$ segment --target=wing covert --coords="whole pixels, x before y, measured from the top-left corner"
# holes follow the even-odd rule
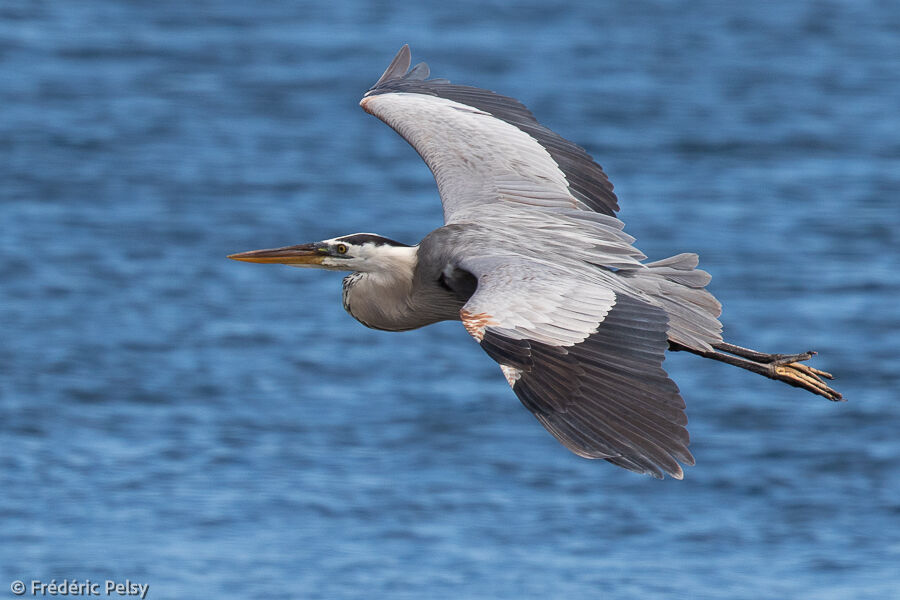
[[[578,455],[589,458],[601,458],[628,469],[662,478],[663,471],[678,479],[684,475],[679,462],[692,465],[684,406],[677,387],[662,368],[667,342],[667,317],[664,310],[628,295],[544,265],[513,259],[471,259],[460,265],[478,277],[478,287],[461,312],[462,323],[492,359],[498,362],[517,397],[561,443]]]
[[[392,127],[414,147],[434,174],[442,198],[446,223],[459,221],[472,209],[486,203],[507,202],[546,209],[573,208],[614,216],[619,207],[612,185],[600,166],[580,147],[541,125],[524,105],[513,99],[483,89],[452,84],[444,79],[426,79],[429,73],[427,65],[421,63],[409,70],[410,56],[408,46],[404,46],[379,80],[366,94],[360,103],[363,108]]]

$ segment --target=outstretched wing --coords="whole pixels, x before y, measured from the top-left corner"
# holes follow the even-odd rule
[[[519,257],[465,259],[458,267],[476,275],[477,289],[460,312],[464,326],[490,356],[498,362],[517,397],[558,440],[576,454],[589,458],[601,458],[628,469],[662,478],[662,471],[678,479],[684,475],[678,461],[692,466],[684,404],[677,387],[662,368],[667,342],[667,317],[664,310],[578,274]]]
[[[474,208],[487,203],[506,202],[529,206],[588,210],[614,216],[619,207],[612,185],[600,166],[580,147],[539,124],[525,106],[513,99],[482,89],[454,84],[442,79],[427,79],[430,69],[422,62],[410,70],[410,51],[405,45],[379,80],[365,95],[360,104],[367,111],[391,126],[415,148],[434,174],[443,203],[445,222],[460,222]]]

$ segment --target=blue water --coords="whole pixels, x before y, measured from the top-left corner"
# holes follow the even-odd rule
[[[900,590],[900,408],[896,359],[900,345],[900,5],[892,2],[524,2],[315,3],[51,1],[15,0],[0,4],[0,587],[15,580],[129,579],[150,585],[149,598],[610,598],[885,599]],[[772,351],[819,350],[815,365],[833,372],[849,403],[836,404],[718,363],[674,354],[665,363],[686,398],[697,465],[680,481],[657,481],[569,454],[518,404],[496,366],[455,322],[400,335],[366,330],[343,312],[337,274],[228,262],[226,254],[368,230],[412,243],[442,222],[432,178],[413,151],[394,132],[356,107],[358,100],[404,42],[438,75],[518,96],[547,124],[590,150],[614,181],[628,230],[650,258],[697,250],[725,307],[723,319],[732,342]]]

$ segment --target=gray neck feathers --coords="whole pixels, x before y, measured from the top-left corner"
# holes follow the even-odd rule
[[[364,272],[355,272],[344,278],[343,286],[343,306],[352,316],[368,327],[382,330],[397,331],[413,329],[443,320],[459,318],[458,311],[461,305],[447,294],[438,284],[437,277],[423,276],[418,267],[417,252],[419,247],[408,247],[379,252],[374,267]]]
[[[343,280],[343,306],[355,318],[368,327],[389,330],[400,330],[412,328],[407,325],[413,279],[416,262],[416,248],[379,247],[371,248],[367,260],[366,271],[352,273]]]

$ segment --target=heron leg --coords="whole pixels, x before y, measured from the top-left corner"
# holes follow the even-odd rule
[[[802,364],[817,354],[813,351],[797,354],[770,354],[726,343],[715,344],[712,351],[695,349],[670,341],[670,349],[687,351],[695,354],[739,367],[811,392],[833,401],[844,400],[841,394],[827,385],[825,381],[833,379],[833,374]]]

